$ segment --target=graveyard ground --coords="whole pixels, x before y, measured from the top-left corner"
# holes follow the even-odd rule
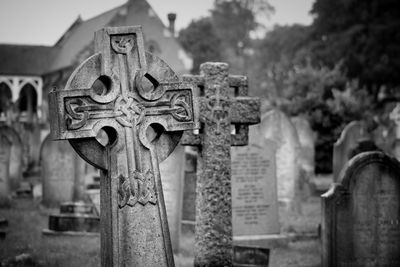
[[[86,236],[47,236],[42,234],[42,230],[47,227],[49,213],[57,210],[42,209],[38,201],[27,199],[13,199],[11,208],[0,208],[0,216],[8,219],[7,235],[5,239],[0,241],[0,260],[3,266],[99,266],[100,237],[98,235]],[[317,235],[317,227],[320,216],[320,205],[319,198],[315,196],[309,198],[303,206],[303,216],[295,218],[288,215],[281,218],[284,222],[286,230],[291,232],[294,241],[289,243],[287,247],[276,248],[271,251],[270,266],[277,266],[281,267],[290,266],[301,266],[308,267],[320,265],[320,245]],[[177,266],[193,266],[194,236],[188,231],[182,235],[180,253],[175,256]]]

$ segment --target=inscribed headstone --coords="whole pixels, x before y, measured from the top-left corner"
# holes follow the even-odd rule
[[[280,230],[276,184],[276,176],[275,155],[276,145],[274,141],[268,140],[264,140],[256,144],[252,144],[242,147],[232,147],[232,207],[233,229],[233,235],[237,236],[279,234]]]
[[[323,267],[340,266],[400,266],[400,163],[381,152],[364,152],[351,159],[339,180],[339,184],[334,184],[330,190],[322,196],[322,227]]]
[[[299,204],[299,202],[294,199],[298,197],[299,191],[299,181],[300,169],[299,165],[300,145],[298,136],[296,130],[293,125],[285,114],[278,110],[271,110],[262,116],[260,125],[263,137],[269,139],[275,142],[277,146],[276,153],[276,163],[277,169],[276,169],[278,185],[278,200],[290,204]],[[299,211],[300,207],[292,206]]]
[[[353,121],[348,124],[343,130],[339,139],[335,143],[333,147],[333,181],[338,183],[339,176],[341,171],[349,159],[350,153],[357,145],[359,140],[367,136],[364,130],[363,123],[359,121]]]
[[[11,149],[11,141],[7,138],[8,137],[0,133],[0,206],[2,206],[8,204],[9,200],[10,193],[9,176],[9,168]]]
[[[175,149],[170,155],[167,159],[160,163],[160,170],[163,189],[164,194],[164,198],[167,214],[168,222],[173,250],[176,252],[179,250],[179,243],[181,224],[181,218],[183,191],[183,185],[185,162],[185,155],[183,146],[178,145]]]

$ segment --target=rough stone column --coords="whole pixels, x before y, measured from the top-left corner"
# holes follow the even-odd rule
[[[229,88],[228,79],[228,64],[224,63],[205,63],[200,66],[201,72],[205,79],[204,86],[206,101],[201,103],[201,119],[204,123],[204,130],[207,134],[203,136],[203,143],[198,170],[196,209],[196,223],[195,266],[232,266],[232,222],[230,166],[230,148],[231,144],[230,125],[230,104],[228,92]],[[203,169],[202,166],[208,166]]]

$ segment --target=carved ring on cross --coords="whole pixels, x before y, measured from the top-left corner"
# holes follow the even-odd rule
[[[132,123],[134,118],[138,127],[140,140],[145,147],[149,147],[151,143],[157,151],[158,158],[161,163],[173,150],[178,143],[182,135],[183,131],[173,131],[167,132],[169,125],[167,120],[154,120],[151,116],[146,118],[146,111],[142,112],[142,106],[136,105],[138,100],[136,94],[134,97],[128,93],[126,98],[117,97],[117,92],[120,90],[119,83],[111,72],[106,74],[112,80],[106,94],[102,95],[98,95],[91,93],[80,102],[71,102],[71,109],[66,110],[66,115],[72,117],[68,129],[77,129],[84,130],[87,125],[87,120],[100,116],[98,112],[105,112],[104,119],[95,124],[90,131],[94,137],[98,134],[101,129],[105,129],[105,134],[109,136],[109,140],[113,140],[113,131],[108,129],[113,128],[118,129],[117,125],[112,123],[112,117],[122,127],[133,127]],[[101,64],[101,54],[95,54],[80,65],[68,82],[66,86],[67,90],[76,90],[80,88],[91,88],[96,80],[105,75],[102,71]],[[171,85],[175,82],[179,83],[179,78],[174,72],[164,61],[153,55],[146,52],[147,70],[146,72],[137,71],[134,80],[136,85],[145,79],[151,81],[153,79],[157,81],[168,81]],[[105,146],[98,142],[96,138],[84,138],[82,139],[71,139],[69,141],[76,151],[85,159],[93,165],[102,169],[106,169],[107,164],[105,158],[101,156],[105,153]],[[183,100],[185,96],[179,94],[174,98],[172,93],[168,106],[169,111],[163,111],[175,118],[176,120],[185,122],[192,119],[193,114],[186,111],[192,111]],[[165,94],[167,86],[160,82],[155,91],[145,87],[145,84],[140,87],[147,91],[144,93],[139,92],[139,96],[145,99],[156,99],[161,95]],[[155,133],[152,138],[147,136],[148,128],[154,129]],[[106,103],[112,103],[114,100],[116,105],[112,107],[112,110],[106,111],[111,107]],[[104,111],[99,110],[99,104],[104,103]],[[92,153],[85,153],[87,146],[91,148]],[[163,127],[153,127],[155,123],[161,126]],[[92,77],[89,79],[82,79],[82,77]],[[154,102],[150,100],[149,105]],[[144,114],[143,119],[140,114]],[[89,101],[87,98],[94,99]]]

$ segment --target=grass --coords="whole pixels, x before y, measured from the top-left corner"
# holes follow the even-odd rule
[[[0,216],[8,219],[7,235],[5,240],[0,240],[0,262],[4,262],[2,266],[39,266],[76,267],[83,266],[87,267],[100,266],[100,236],[51,236],[43,235],[42,230],[48,227],[48,214],[54,211],[41,208],[38,202],[30,199],[13,199],[9,208],[0,208]],[[309,239],[290,243],[287,247],[275,248],[271,250],[270,266],[289,267],[314,267],[320,265],[320,243],[318,239]],[[310,199],[303,206],[303,216],[295,216],[291,213],[282,213],[281,220],[285,229],[295,233],[301,234],[312,231],[315,235],[320,216],[320,206],[319,199],[315,197]],[[181,236],[179,253],[175,255],[176,267],[193,266],[194,250],[194,234],[187,232]],[[22,261],[16,265],[9,260],[19,256],[24,259],[24,253],[31,256],[26,262]]]

